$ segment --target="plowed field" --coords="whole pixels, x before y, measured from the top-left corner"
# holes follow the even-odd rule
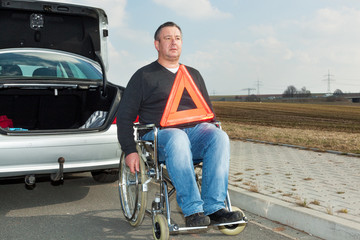
[[[236,139],[250,138],[258,140],[268,141],[318,148],[324,150],[331,150],[356,153],[360,153],[360,106],[355,106],[311,104],[279,103],[257,103],[235,102],[213,102],[213,104],[218,120],[222,122],[223,128],[227,131],[231,138]]]

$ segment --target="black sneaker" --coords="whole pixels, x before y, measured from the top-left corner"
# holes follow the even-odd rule
[[[234,222],[242,220],[243,216],[241,212],[239,211],[231,211],[231,212],[224,208],[223,208],[212,214],[208,215],[213,223],[225,223]]]
[[[201,211],[200,213],[196,213],[191,215],[187,217],[185,217],[186,225],[186,227],[193,227],[206,226],[210,225],[210,219],[207,215],[206,217]]]

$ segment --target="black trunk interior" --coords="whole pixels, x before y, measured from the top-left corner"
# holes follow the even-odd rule
[[[95,111],[105,111],[109,112],[117,92],[117,88],[108,86],[107,94],[104,98],[99,89],[86,90],[72,89],[10,89],[0,89],[0,116],[5,115],[12,120],[14,128],[21,128],[31,130],[69,129],[76,129],[82,126]]]

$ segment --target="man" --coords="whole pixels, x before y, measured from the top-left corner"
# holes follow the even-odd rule
[[[160,129],[158,135],[158,156],[160,162],[165,162],[169,175],[176,190],[177,201],[183,212],[188,227],[203,226],[209,225],[211,221],[221,223],[241,220],[242,216],[241,212],[230,212],[225,209],[224,201],[226,197],[228,181],[229,158],[230,152],[228,135],[211,123],[200,122],[179,126]],[[118,138],[125,155],[125,162],[132,172],[139,171],[139,163],[140,159],[136,150],[136,146],[133,135],[133,123],[138,115],[140,123],[153,123],[159,126],[179,67],[179,60],[182,48],[182,33],[180,27],[172,22],[166,22],[157,29],[154,36],[154,44],[158,54],[158,60],[141,68],[131,78],[122,97],[117,117]],[[198,71],[190,67],[186,67],[188,71],[211,110],[212,106],[203,79]],[[203,160],[202,188],[200,194],[195,181],[193,162],[194,158]],[[194,102],[185,90],[178,110],[194,109]],[[145,140],[153,140],[153,132],[148,132],[141,138]]]

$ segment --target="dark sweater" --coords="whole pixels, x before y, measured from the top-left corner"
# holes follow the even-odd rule
[[[117,123],[118,139],[122,149],[125,153],[127,155],[136,151],[136,144],[134,140],[133,123],[138,115],[140,124],[153,123],[159,127],[162,116],[172,87],[175,79],[176,75],[155,61],[150,64],[143,67],[134,74],[128,83],[121,100],[117,115]],[[203,78],[196,69],[186,66],[187,69],[211,110],[213,110],[206,88]],[[178,110],[183,110],[196,108],[187,91],[185,91],[180,102]]]

